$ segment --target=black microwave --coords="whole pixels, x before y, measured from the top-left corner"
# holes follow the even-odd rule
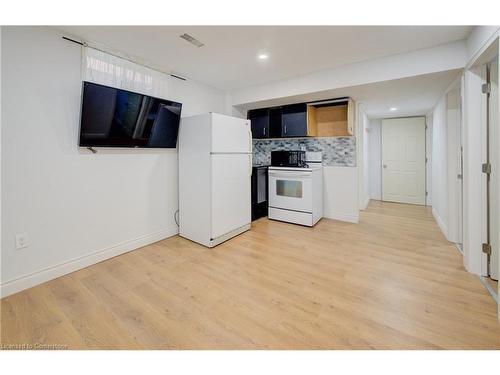
[[[271,151],[271,166],[280,167],[304,167],[306,163],[305,160],[305,151],[297,150],[281,150],[279,151]]]

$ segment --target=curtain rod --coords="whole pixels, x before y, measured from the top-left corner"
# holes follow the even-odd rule
[[[134,61],[132,59],[121,56],[117,54],[111,53],[102,49],[92,46],[89,45],[85,42],[81,42],[62,35],[62,39],[81,45],[81,46],[91,48],[99,51],[113,56],[130,62],[136,64],[140,65],[158,72],[169,75],[172,77],[185,81],[187,80],[186,78],[170,73],[165,72],[153,67]]]

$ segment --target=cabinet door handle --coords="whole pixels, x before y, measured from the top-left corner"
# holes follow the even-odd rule
[[[265,137],[266,133],[266,129],[264,126],[263,130],[263,134]]]
[[[288,126],[284,125],[284,134],[287,134],[287,127]]]

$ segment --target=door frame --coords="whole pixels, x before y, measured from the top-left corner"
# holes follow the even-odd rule
[[[481,200],[474,185],[474,180],[470,178],[469,174],[477,175],[481,164],[480,151],[478,156],[477,147],[467,147],[471,143],[477,143],[477,138],[481,136],[476,134],[472,131],[481,119],[481,105],[470,86],[474,86],[480,94],[481,78],[477,73],[478,67],[492,60],[494,55],[498,55],[500,50],[500,28],[491,34],[479,49],[475,52],[466,65],[462,76],[464,89],[463,94],[463,113],[462,118],[464,122],[463,132],[464,146],[464,223],[463,231],[464,237],[464,266],[468,271],[477,275],[481,275],[483,255],[481,248],[481,230],[482,210],[474,207],[481,206]],[[500,305],[499,303],[497,317],[500,322]],[[500,288],[497,294],[500,300]]]
[[[500,198],[497,194],[499,193],[499,187],[500,179],[498,173],[500,169],[500,155],[498,152],[500,145],[500,124],[499,120],[500,102],[498,90],[499,64],[499,57],[497,53],[495,58],[488,63],[488,82],[490,85],[490,89],[488,105],[488,123],[487,136],[488,134],[487,144],[489,153],[488,157],[488,161],[491,165],[491,174],[488,179],[488,211],[489,219],[488,224],[489,236],[488,240],[493,252],[496,244],[497,258],[495,264],[493,255],[490,256],[490,264],[488,265],[489,277],[498,281],[499,277],[500,263],[500,258],[498,252],[499,241],[498,230],[494,231],[499,225],[498,221],[500,213]],[[496,109],[496,122],[491,122],[491,114],[495,112],[491,109]],[[493,90],[493,81],[492,76],[496,76],[496,90]],[[491,272],[494,267],[496,272]],[[497,97],[495,102],[495,93]]]
[[[462,76],[464,91],[462,96],[463,104],[462,108],[464,151],[464,164],[463,197],[464,201],[463,232],[464,265],[467,271],[482,276],[487,276],[487,256],[482,251],[482,245],[486,240],[486,209],[487,205],[486,194],[486,176],[481,170],[481,166],[486,160],[486,95],[482,94],[481,89],[482,84],[486,82],[486,64],[492,60],[498,53],[500,49],[498,34],[466,68]]]
[[[463,77],[463,84],[464,90],[463,97],[462,116],[464,123],[463,143],[464,150],[463,155],[464,159],[463,172],[463,243],[464,265],[468,272],[484,276],[487,270],[487,257],[482,253],[481,246],[485,239],[486,228],[485,217],[486,198],[485,189],[485,177],[481,170],[481,166],[484,161],[485,153],[485,136],[486,122],[485,113],[486,109],[485,100],[481,91],[481,87],[484,82],[485,76],[484,66],[474,66],[465,71]]]
[[[380,127],[380,200],[383,202],[396,203],[398,202],[384,201],[383,196],[383,142],[383,121],[386,120],[396,119],[415,118],[424,118],[425,122],[425,126],[424,147],[424,155],[425,159],[424,168],[424,175],[425,197],[425,203],[421,206],[427,206],[429,193],[428,189],[427,172],[428,157],[427,153],[428,149],[427,141],[428,123],[428,119],[426,115],[417,115],[413,116],[401,116],[397,117],[381,118]],[[403,204],[412,204],[410,203],[400,203]]]

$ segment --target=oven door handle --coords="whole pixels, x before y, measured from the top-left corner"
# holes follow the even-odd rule
[[[271,177],[284,178],[299,178],[310,177],[312,174],[309,172],[296,172],[292,171],[288,172],[283,171],[277,172],[273,172],[269,171],[269,176]]]

